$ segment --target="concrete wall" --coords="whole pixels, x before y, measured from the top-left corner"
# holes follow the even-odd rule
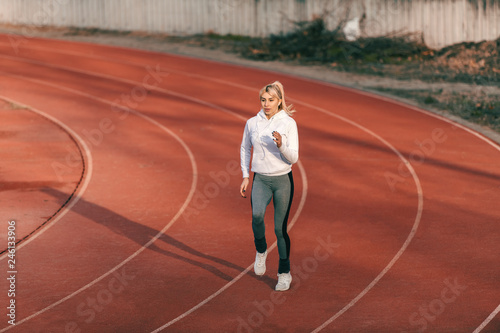
[[[428,46],[438,48],[459,42],[470,41],[492,40],[500,37],[500,0],[305,0],[0,0],[0,23],[31,25],[35,28],[42,26],[65,26],[119,30],[135,30],[173,34],[190,34],[212,32],[223,34],[235,34],[253,36],[264,36],[274,33],[290,31],[294,26],[293,21],[308,20],[321,15],[326,18],[327,24],[330,28],[336,27],[341,21],[365,15],[363,34],[369,36],[383,35],[395,32],[413,32],[422,33]]]

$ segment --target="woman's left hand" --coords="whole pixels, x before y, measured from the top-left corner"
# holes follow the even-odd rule
[[[282,144],[282,136],[277,131],[273,131],[272,133],[273,139],[277,145],[278,148],[280,148]]]

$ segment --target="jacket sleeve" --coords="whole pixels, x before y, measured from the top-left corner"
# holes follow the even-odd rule
[[[291,164],[297,163],[299,156],[299,146],[298,131],[297,126],[295,121],[292,121],[290,125],[287,130],[286,136],[286,140],[279,149],[281,154],[283,158]]]
[[[248,122],[247,121],[244,131],[240,149],[240,163],[243,176],[243,178],[249,177],[250,167],[251,150],[252,146],[251,141],[249,130]]]

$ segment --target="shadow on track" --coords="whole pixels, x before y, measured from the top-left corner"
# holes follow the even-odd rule
[[[106,208],[90,202],[82,198],[71,210],[97,223],[106,227],[116,234],[124,236],[142,246],[158,235],[159,231],[126,218]],[[246,269],[226,260],[203,253],[168,235],[163,234],[157,239],[167,244],[173,246],[189,254],[235,270],[241,273]],[[218,277],[227,281],[235,279],[211,264],[191,259],[173,252],[162,249],[154,243],[147,248],[153,251],[204,269]],[[41,191],[52,196],[57,199],[67,197],[67,194],[53,188],[44,188]],[[247,275],[263,282],[273,289],[276,281],[268,276],[258,277],[249,271]]]

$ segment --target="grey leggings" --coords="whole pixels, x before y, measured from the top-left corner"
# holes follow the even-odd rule
[[[255,173],[254,176],[251,195],[252,213],[252,226],[256,250],[261,253],[265,252],[267,248],[264,219],[266,209],[272,198],[274,205],[274,225],[280,259],[279,266],[279,273],[286,273],[290,271],[290,263],[289,259],[290,251],[290,239],[287,232],[287,223],[294,192],[294,186],[292,172],[279,176],[266,176]]]

